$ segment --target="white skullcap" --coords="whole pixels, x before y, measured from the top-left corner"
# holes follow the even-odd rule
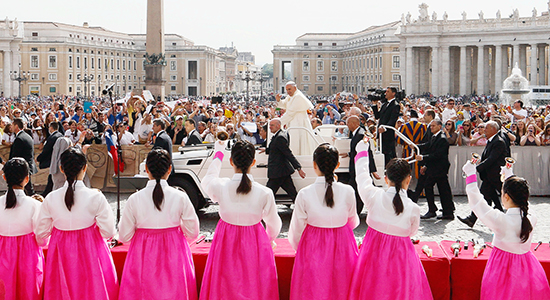
[[[288,81],[285,85],[285,87],[289,85],[296,86],[296,83],[293,81]]]

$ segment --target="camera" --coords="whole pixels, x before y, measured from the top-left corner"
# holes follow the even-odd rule
[[[64,104],[59,104],[59,110],[64,110]]]
[[[380,89],[368,89],[369,94],[370,93],[367,98],[371,101],[384,101],[386,100],[385,96],[386,90]]]

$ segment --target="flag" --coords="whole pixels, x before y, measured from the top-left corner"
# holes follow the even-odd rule
[[[106,142],[108,149],[109,156],[113,159],[114,167],[115,174],[118,174],[120,168],[120,172],[124,172],[124,163],[121,158],[119,162],[117,151],[117,147],[115,144],[116,142],[113,131],[109,128],[106,132],[105,136]]]

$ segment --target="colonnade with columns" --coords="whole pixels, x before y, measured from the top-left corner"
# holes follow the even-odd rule
[[[534,42],[529,44],[519,43],[513,44],[461,45],[405,46],[404,60],[405,67],[405,86],[408,93],[418,94],[431,93],[436,96],[448,94],[454,95],[485,94],[497,94],[502,88],[503,81],[510,75],[516,61],[523,74],[529,81],[531,85],[549,85],[550,69],[548,65],[550,60],[548,48],[549,44]]]

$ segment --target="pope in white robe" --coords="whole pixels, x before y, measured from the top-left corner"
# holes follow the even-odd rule
[[[313,109],[314,107],[311,102],[302,92],[298,90],[294,82],[288,82],[285,87],[288,94],[288,96],[281,100],[281,94],[276,96],[279,108],[286,109],[280,120],[283,127],[285,125],[287,130],[294,128],[304,128],[312,132],[312,126],[307,111]],[[289,130],[290,140],[290,148],[294,155],[312,155],[317,145],[312,135],[302,129],[298,130]]]

